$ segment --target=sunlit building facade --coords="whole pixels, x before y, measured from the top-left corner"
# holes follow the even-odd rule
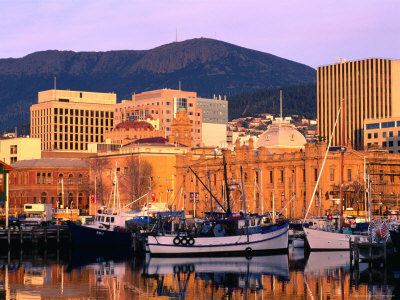
[[[344,108],[345,126],[344,131],[345,139],[344,144],[351,143],[355,149],[362,149],[364,145],[364,119],[379,119],[383,118],[400,117],[400,61],[384,59],[372,58],[363,60],[342,62],[331,65],[319,67],[317,70],[317,98],[318,134],[328,142],[332,132],[338,114],[342,99],[344,99]],[[341,144],[341,123],[339,119],[336,129],[333,133],[332,145],[337,146]]]
[[[98,93],[63,90],[46,90],[38,93],[38,103],[31,106],[30,110],[31,114],[31,137],[41,139],[41,151],[48,151],[77,152],[84,152],[88,150],[88,143],[100,143],[104,141],[104,133],[114,127],[114,106],[116,103],[116,94],[112,93]]]

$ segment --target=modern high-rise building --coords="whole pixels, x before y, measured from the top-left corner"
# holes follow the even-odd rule
[[[400,61],[384,59],[373,58],[357,61],[349,61],[321,67],[317,68],[317,99],[318,133],[320,137],[325,137],[328,142],[332,132],[341,103],[344,98],[345,136],[345,144],[349,143],[356,149],[362,149],[364,144],[364,132],[363,128],[365,119],[378,119],[394,117],[400,117]],[[332,146],[337,146],[341,144],[341,124],[340,117],[335,130],[333,133]]]
[[[104,133],[114,127],[114,106],[116,103],[116,93],[101,93],[61,90],[54,90],[38,92],[38,103],[31,106],[30,110],[31,114],[31,136],[34,138],[41,138],[41,151],[51,151],[84,152],[88,150],[88,143],[100,143],[104,141]]]

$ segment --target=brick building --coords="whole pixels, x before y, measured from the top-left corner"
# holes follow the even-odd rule
[[[88,211],[89,183],[89,165],[88,161],[80,159],[52,158],[44,158],[40,159],[25,160],[14,163],[13,166],[14,170],[10,173],[10,210],[19,212],[23,210],[24,203],[51,203],[53,208],[64,204],[64,207],[74,208],[78,208],[84,211]]]

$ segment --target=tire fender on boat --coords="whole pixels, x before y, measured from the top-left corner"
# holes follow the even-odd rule
[[[173,241],[174,245],[179,245],[181,242],[181,240],[178,236],[174,238]]]
[[[188,239],[186,237],[182,237],[180,241],[181,244],[183,245],[187,245],[188,243]]]
[[[194,238],[190,237],[188,240],[188,245],[194,245],[195,243],[195,242]]]
[[[245,250],[245,254],[246,258],[250,259],[252,257],[252,253],[253,249],[251,247],[247,247]]]

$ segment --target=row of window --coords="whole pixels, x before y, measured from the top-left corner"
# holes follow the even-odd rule
[[[393,131],[388,131],[390,132],[382,132],[382,138],[393,137],[394,137],[394,135]],[[373,135],[374,138],[378,138],[379,136],[378,132],[373,133]],[[371,139],[372,137],[372,133],[368,133],[367,135],[367,139]],[[398,131],[397,136],[400,137],[400,131]]]
[[[79,116],[83,117],[84,116],[89,117],[111,118],[115,117],[113,112],[106,111],[80,110],[76,109],[60,108],[54,108],[54,114],[57,115],[62,115]]]
[[[36,183],[39,184],[51,184],[52,182],[52,174],[50,173],[42,173],[38,172],[36,178]],[[67,183],[69,184],[73,184],[74,180],[73,181],[74,178],[72,174],[69,174]],[[83,182],[83,175],[81,174],[79,174],[77,178],[77,182],[78,184],[82,184]],[[58,183],[64,183],[63,180],[63,174],[59,174],[58,179]]]
[[[388,121],[390,122],[386,122],[376,123],[366,124],[366,128],[367,130],[383,128],[387,128],[400,127],[400,121]]]

